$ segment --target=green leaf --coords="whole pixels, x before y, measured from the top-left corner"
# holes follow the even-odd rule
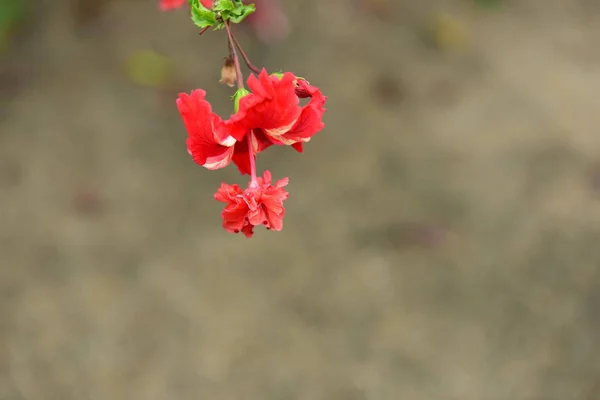
[[[218,12],[229,11],[235,10],[235,6],[232,0],[219,0],[213,9]]]
[[[239,23],[243,21],[246,17],[255,11],[255,4],[249,4],[245,5],[240,2],[237,7],[233,10],[231,12],[228,18],[231,22],[235,23]]]
[[[230,21],[233,23],[240,23],[255,10],[254,4],[244,4],[239,0],[219,0],[214,4],[214,8],[210,10],[205,7],[197,0],[188,0],[191,6],[191,16],[194,23],[201,28],[212,27],[216,30],[224,28],[224,21]]]
[[[191,14],[192,21],[200,28],[205,28],[213,25],[217,22],[216,17],[214,12],[205,8],[203,5],[199,3],[192,5]]]

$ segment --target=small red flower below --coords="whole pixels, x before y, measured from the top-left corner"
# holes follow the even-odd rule
[[[231,185],[223,183],[215,195],[215,199],[221,202],[227,203],[222,212],[223,228],[229,232],[236,233],[243,232],[247,238],[252,237],[254,227],[258,225],[264,225],[268,230],[281,231],[283,227],[283,219],[285,212],[283,201],[287,199],[289,195],[283,188],[289,183],[288,178],[281,179],[272,185],[271,173],[267,169],[262,177],[258,177],[256,182],[250,183],[248,189],[242,190],[237,184]]]

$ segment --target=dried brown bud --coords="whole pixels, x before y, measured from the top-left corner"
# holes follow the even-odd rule
[[[225,62],[221,70],[221,78],[218,82],[228,85],[229,87],[233,87],[235,85],[237,76],[236,74],[235,65],[232,57],[225,58]]]

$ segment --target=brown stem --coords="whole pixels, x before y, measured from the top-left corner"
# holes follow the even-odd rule
[[[233,45],[231,41],[229,39],[228,41],[228,46],[229,54],[229,58],[233,59]]]
[[[229,43],[230,45],[231,55],[233,59],[236,72],[236,80],[238,89],[244,89],[243,74],[242,76],[241,68],[239,60],[233,38],[230,25],[230,21],[226,21],[224,25],[227,32]]]
[[[247,55],[244,51],[234,34],[232,32],[232,36],[233,42],[239,51],[245,63],[250,70],[256,74],[260,74],[260,69],[254,66],[250,61]]]
[[[231,56],[233,59],[236,72],[236,79],[238,90],[244,89],[243,77],[237,52],[230,25],[230,21],[226,21],[224,25],[228,36],[230,46]],[[258,182],[256,172],[256,162],[255,158],[256,156],[253,144],[253,132],[252,130],[247,133],[247,137],[246,137],[248,148],[248,153],[251,171],[250,170],[251,179],[249,187],[255,190],[258,186]]]

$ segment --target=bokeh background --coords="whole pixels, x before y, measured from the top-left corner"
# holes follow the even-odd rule
[[[229,115],[231,89],[216,82],[227,50],[224,32],[208,32],[200,38],[184,9],[162,14],[154,1],[119,0],[22,2],[2,0],[2,48],[0,74],[0,400],[151,400],[155,399],[282,400],[433,400],[597,400],[600,396],[600,2],[592,0],[326,0],[280,0],[291,25],[290,35],[280,42],[261,43],[248,27],[237,27],[238,36],[255,64],[304,76],[328,95],[326,129],[313,138],[302,155],[285,148],[270,149],[258,158],[258,169],[270,168],[275,178],[291,177],[284,230],[278,233],[261,230],[250,240],[221,230],[220,204],[211,197],[221,182],[246,184],[233,166],[214,172],[195,165],[184,148],[186,134],[174,102],[178,92],[204,87],[219,113]]]

